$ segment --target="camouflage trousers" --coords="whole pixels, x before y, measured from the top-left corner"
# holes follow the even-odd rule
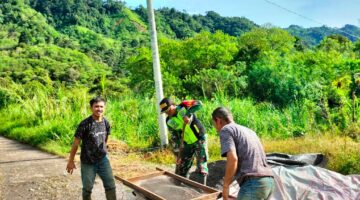
[[[206,140],[199,140],[193,144],[184,144],[184,147],[181,153],[180,158],[176,159],[178,160],[176,167],[175,173],[179,175],[184,177],[188,177],[189,173],[189,171],[193,163],[194,157],[196,157],[197,164],[197,168],[196,171],[204,176],[208,175],[208,169],[207,164],[208,156],[207,145]]]

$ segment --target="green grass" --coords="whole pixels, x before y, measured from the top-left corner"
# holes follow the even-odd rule
[[[56,154],[63,157],[68,157],[70,146],[69,147],[66,143],[64,144],[59,143],[59,141],[50,141],[43,144],[39,145],[39,148],[47,152],[54,154]]]

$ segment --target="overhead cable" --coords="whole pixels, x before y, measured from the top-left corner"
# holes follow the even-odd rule
[[[266,2],[275,6],[284,10],[288,12],[296,15],[300,17],[313,22],[318,24],[322,26],[324,26],[328,28],[332,28],[323,23],[306,16],[298,13],[294,11],[280,5],[272,1],[268,0],[263,0]],[[343,30],[336,28],[335,28],[336,30],[345,34],[353,37],[357,39],[359,39],[360,37],[358,36]]]

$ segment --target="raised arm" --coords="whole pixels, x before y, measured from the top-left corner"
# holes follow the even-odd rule
[[[201,109],[202,107],[202,102],[198,100],[184,100],[180,105],[186,108],[187,109],[186,116],[190,117],[191,115],[192,114],[197,111]]]

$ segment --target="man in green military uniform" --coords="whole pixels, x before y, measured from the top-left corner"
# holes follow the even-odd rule
[[[179,105],[175,105],[172,100],[168,98],[163,98],[159,104],[161,109],[161,113],[167,113],[166,123],[168,128],[171,133],[171,140],[173,147],[175,153],[177,157],[177,164],[175,172],[177,174],[184,177],[188,177],[190,169],[192,165],[194,155],[196,156],[197,162],[197,172],[201,174],[205,177],[208,175],[208,170],[207,163],[208,157],[206,141],[206,135],[204,127],[201,123],[197,118],[194,112],[201,109],[202,105],[200,101],[192,100],[186,100],[180,103]],[[179,150],[182,151],[178,155],[179,148],[181,144],[182,138],[183,136],[183,148]]]

